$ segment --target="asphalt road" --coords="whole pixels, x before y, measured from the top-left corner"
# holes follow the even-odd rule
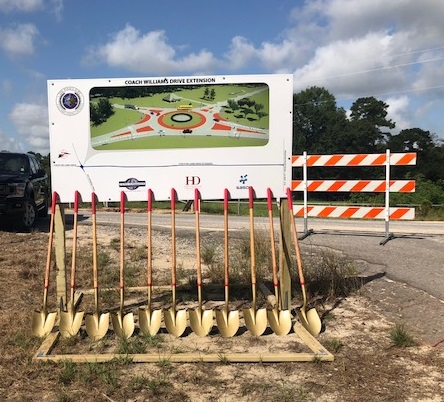
[[[381,245],[385,238],[385,223],[381,221],[312,219],[308,223],[308,228],[311,232],[300,243],[302,249],[312,247],[317,250],[321,247],[340,252],[347,258],[359,262],[360,274],[370,279],[365,288],[368,295],[378,309],[383,311],[393,321],[408,324],[422,340],[432,345],[444,338],[444,222],[402,221],[391,221],[389,228],[394,238]],[[200,214],[201,231],[223,231],[223,216]],[[195,226],[194,215],[190,213],[176,213],[176,226],[177,230],[194,231]],[[233,216],[228,219],[231,233],[248,230],[249,220],[247,216]],[[125,225],[146,228],[146,214],[127,212],[125,216]],[[171,230],[171,216],[167,213],[153,213],[153,227]],[[119,214],[111,212],[97,212],[97,224],[119,224]],[[268,218],[255,217],[254,222],[257,228],[268,228]],[[304,223],[302,219],[296,218],[296,224],[300,235],[304,233]],[[82,216],[85,223],[89,221],[89,215],[86,211]]]

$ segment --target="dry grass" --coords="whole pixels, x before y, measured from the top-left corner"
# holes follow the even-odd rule
[[[369,401],[373,402],[398,401],[439,401],[444,392],[441,377],[444,367],[443,353],[420,345],[407,348],[393,347],[389,332],[395,325],[387,321],[369,305],[363,295],[351,295],[334,305],[324,305],[334,310],[324,317],[327,328],[320,336],[319,341],[335,353],[335,362],[329,363],[228,364],[223,353],[242,349],[258,351],[267,349],[300,352],[300,344],[294,341],[295,334],[279,338],[272,334],[256,338],[243,333],[234,338],[224,339],[216,332],[205,338],[200,338],[191,333],[178,340],[173,340],[166,334],[146,338],[137,333],[127,341],[119,341],[112,332],[100,342],[92,344],[83,330],[74,339],[59,341],[54,353],[107,353],[112,350],[122,353],[122,358],[106,363],[74,364],[68,360],[58,363],[33,362],[32,358],[42,341],[32,336],[30,329],[32,310],[40,308],[48,234],[43,232],[20,234],[0,231],[0,296],[0,350],[0,401],[47,401],[51,402],[86,401],[120,402],[127,401],[249,401],[263,399],[274,401]],[[220,363],[172,363],[166,358],[155,364],[134,364],[126,357],[127,353],[148,353],[165,348],[174,354],[192,349],[204,352],[211,347],[221,351]],[[107,228],[99,233],[100,267],[101,286],[117,287],[118,249],[110,240],[118,236],[117,229]],[[145,281],[146,257],[144,251],[144,233],[129,230],[126,260],[128,271],[127,282],[142,286]],[[156,284],[169,284],[169,269],[170,259],[167,235],[156,232],[156,246],[154,258]],[[91,247],[87,235],[90,228],[82,227],[78,261],[78,285],[88,289],[91,285]],[[183,271],[182,282],[186,285],[195,267],[193,250],[190,246],[190,239],[178,239],[178,259]],[[352,289],[335,283],[326,287],[331,303],[334,295],[349,294]],[[341,268],[345,262],[327,254],[320,263]],[[49,308],[56,308],[53,285],[56,274],[53,270]],[[102,301],[108,309],[118,301],[115,294],[108,301],[102,292]],[[239,241],[240,253],[248,261],[249,246]],[[263,262],[265,279],[271,274],[264,251]],[[169,301],[156,292],[156,306],[164,305]],[[212,263],[221,263],[220,257],[215,256],[204,263],[209,269]],[[90,312],[92,297],[85,297],[83,308]],[[304,253],[308,273],[312,263]],[[144,295],[130,295],[137,303]],[[331,277],[336,279],[336,269],[329,269]],[[188,297],[195,301],[196,296],[191,292]],[[233,256],[233,266],[239,257]],[[243,270],[249,272],[248,262]],[[322,315],[324,306],[318,306]],[[68,251],[71,242],[68,235]]]

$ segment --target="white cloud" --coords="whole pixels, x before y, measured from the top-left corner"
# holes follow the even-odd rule
[[[11,57],[24,56],[28,56],[34,54],[34,41],[39,32],[34,24],[21,24],[13,28],[0,29],[0,48]]]
[[[401,130],[413,127],[410,117],[409,102],[409,97],[405,95],[402,96],[388,98],[383,101],[389,105],[387,109],[387,118],[391,120],[396,123],[396,128],[391,132],[394,134],[398,134]]]
[[[226,63],[227,69],[235,71],[244,68],[252,60],[257,58],[257,51],[252,43],[245,38],[240,36],[235,36],[237,37],[232,38],[231,43],[228,50],[224,56],[228,62]]]
[[[45,154],[49,152],[49,140],[48,117],[48,111],[46,105],[26,103],[19,103],[14,106],[9,116],[15,127],[17,132],[28,148],[27,151],[39,152]]]
[[[122,68],[132,71],[149,74],[167,75],[181,71],[193,71],[197,70],[206,71],[211,71],[216,61],[210,52],[202,50],[198,53],[192,53],[183,57],[178,56],[175,48],[169,44],[164,31],[154,31],[144,34],[142,34],[131,25],[127,25],[124,29],[115,34],[111,41],[103,46],[99,46],[90,50],[84,60],[87,63],[105,62],[110,66]]]
[[[358,95],[363,96],[377,92],[385,92],[389,88],[401,88],[405,83],[405,76],[402,71],[388,68],[385,59],[379,56],[387,53],[390,49],[392,37],[382,32],[368,34],[360,38],[338,41],[318,48],[313,58],[302,67],[294,71],[295,83],[296,90],[301,90],[309,86],[323,86],[340,96],[345,97]]]
[[[50,3],[50,7],[57,20],[59,21],[62,19],[62,15],[64,6],[64,0],[51,0]]]
[[[0,0],[0,11],[5,13],[10,12],[16,11],[23,12],[32,12],[43,8],[43,0]]]
[[[5,151],[16,152],[25,152],[23,147],[15,138],[10,136],[5,133],[0,129],[0,151],[7,150]]]

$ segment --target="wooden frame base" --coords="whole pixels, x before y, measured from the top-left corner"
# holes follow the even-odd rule
[[[170,353],[136,354],[120,355],[122,354],[63,354],[57,355],[51,354],[60,336],[60,332],[54,332],[45,338],[43,342],[33,358],[34,361],[48,361],[57,362],[69,360],[74,363],[99,363],[108,362],[114,359],[124,357],[129,359],[135,363],[153,363],[165,361],[177,363],[218,362],[241,363],[255,363],[259,362],[268,363],[299,362],[307,362],[320,361],[333,362],[334,356],[317,341],[300,323],[296,323],[294,328],[296,333],[303,343],[309,347],[312,353],[234,353],[215,354],[213,353],[206,354],[201,352],[193,353]]]

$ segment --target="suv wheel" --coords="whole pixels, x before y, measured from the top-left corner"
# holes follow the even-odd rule
[[[25,210],[22,217],[22,224],[24,229],[30,229],[35,225],[37,216],[37,208],[34,201],[29,199],[26,203]]]

